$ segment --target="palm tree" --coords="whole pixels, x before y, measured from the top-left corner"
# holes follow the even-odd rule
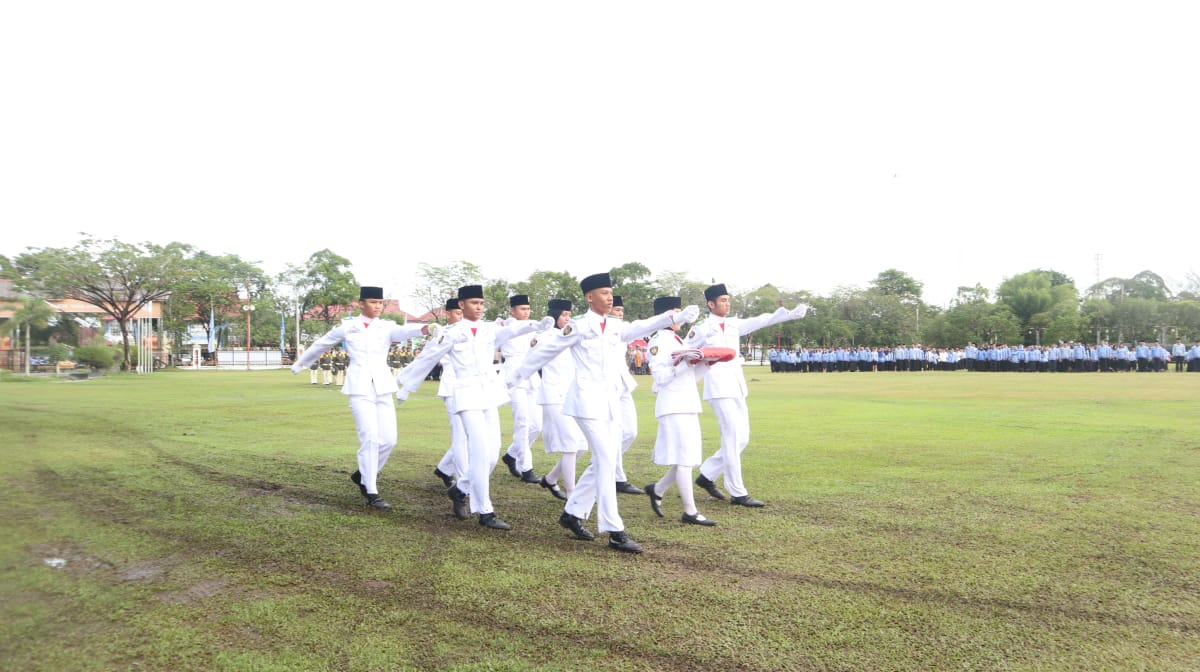
[[[21,307],[15,310],[11,319],[0,325],[0,336],[16,331],[18,339],[20,338],[20,328],[24,325],[25,339],[25,375],[30,374],[30,331],[32,327],[42,328],[46,326],[51,318],[57,314],[56,310],[44,300],[31,297],[21,298]]]

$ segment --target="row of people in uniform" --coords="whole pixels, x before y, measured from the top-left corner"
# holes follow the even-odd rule
[[[1176,372],[1200,372],[1200,340],[1189,347],[1178,341],[1169,351],[1159,343],[1113,344],[1103,341],[1096,346],[1073,342],[1047,346],[999,345],[979,347],[971,343],[965,348],[923,348],[919,346],[888,348],[826,348],[768,349],[768,358],[772,372],[912,371],[1018,371],[1027,372],[1166,371],[1173,365]]]
[[[347,352],[339,347],[323,353],[308,365],[310,373],[310,384],[338,385],[339,387],[345,383],[345,372],[349,364],[349,356]]]
[[[750,438],[746,383],[739,356],[710,362],[696,354],[705,346],[736,352],[741,335],[806,314],[807,305],[746,319],[733,318],[725,285],[712,285],[705,293],[710,316],[698,322],[698,306],[681,307],[678,297],[661,297],[652,318],[626,323],[607,273],[588,276],[580,284],[588,307],[576,313],[565,300],[551,301],[545,318],[531,321],[527,296],[511,296],[508,319],[483,322],[483,287],[464,286],[446,307],[451,324],[440,330],[425,327],[426,346],[398,376],[383,381],[375,364],[354,365],[355,356],[369,362],[385,338],[400,341],[416,336],[414,330],[377,317],[382,305],[382,288],[362,287],[363,311],[314,343],[292,367],[297,373],[322,351],[344,340],[351,355],[350,379],[346,385],[359,437],[358,469],[350,476],[372,508],[391,508],[378,492],[378,474],[396,442],[396,418],[389,402],[393,394],[401,403],[424,382],[435,365],[444,369],[437,394],[444,399],[450,427],[450,448],[433,473],[443,481],[454,517],[465,520],[474,514],[483,528],[512,529],[495,511],[490,496],[490,476],[500,457],[514,477],[540,486],[565,503],[557,522],[579,540],[596,538],[584,524],[596,510],[599,531],[608,535],[610,549],[638,554],[643,549],[626,531],[617,506],[617,494],[647,495],[652,511],[663,516],[663,494],[676,485],[683,504],[682,523],[708,526],[715,525],[696,510],[691,472],[700,468],[694,483],[716,499],[727,499],[716,483],[723,480],[730,504],[756,508],[765,505],[748,494],[741,471],[741,455]],[[653,460],[668,469],[664,477],[642,489],[630,484],[621,457],[638,436],[638,419],[631,392],[636,388],[625,359],[628,344],[647,336],[659,424]],[[703,380],[704,398],[716,414],[721,436],[718,451],[706,460],[700,460],[698,380]],[[531,446],[540,435],[547,452],[558,457],[554,468],[543,477],[533,473]],[[498,408],[508,403],[514,415],[512,444],[502,452]],[[590,452],[590,462],[576,480],[576,457]],[[500,372],[493,364],[497,348],[505,355]],[[685,339],[678,335],[681,325],[694,322]],[[368,380],[354,381],[356,371]]]

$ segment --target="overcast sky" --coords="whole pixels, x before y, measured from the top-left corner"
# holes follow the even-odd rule
[[[420,261],[441,266],[464,258],[479,265],[487,277],[521,280],[537,269],[583,276],[631,261],[746,291],[765,283],[826,294],[839,285],[865,286],[883,269],[898,268],[924,283],[926,301],[945,305],[961,285],[995,287],[1006,277],[1041,267],[1064,272],[1083,288],[1102,278],[1155,270],[1177,291],[1199,267],[1196,243],[1200,212],[1200,5],[1194,2],[498,2],[5,2],[0,9],[0,255],[73,244],[79,231],[130,242],[188,242],[214,254],[234,253],[275,273],[325,247],[349,259],[357,278],[405,301]]]

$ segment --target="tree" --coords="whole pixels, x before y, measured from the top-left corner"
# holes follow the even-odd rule
[[[25,371],[26,375],[30,374],[31,338],[31,327],[45,327],[57,313],[54,308],[42,299],[34,297],[23,297],[21,301],[21,306],[14,311],[11,319],[0,325],[0,335],[16,332],[19,338],[21,328],[24,327]]]
[[[183,333],[188,325],[197,319],[201,322],[210,340],[215,336],[209,332],[209,317],[213,316],[222,322],[228,322],[232,316],[241,316],[241,306],[246,302],[271,293],[271,281],[257,265],[243,260],[237,255],[215,256],[199,251],[193,258],[196,270],[194,278],[171,297],[171,319],[169,330],[175,333]]]
[[[162,247],[148,242],[138,245],[124,243],[114,239],[101,241],[82,233],[82,240],[74,248],[33,248],[17,257],[14,262],[19,278],[16,282],[23,288],[46,295],[75,299],[96,307],[115,320],[122,334],[123,352],[122,371],[131,369],[129,333],[131,321],[153,302],[163,301],[179,288],[187,285],[195,276],[195,267],[191,260],[192,247],[175,242]]]
[[[299,300],[302,316],[315,310],[327,329],[341,318],[341,309],[358,299],[359,285],[353,274],[349,271],[350,261],[327,249],[313,253],[302,268],[290,267],[285,274],[296,291]]]
[[[583,296],[577,279],[568,272],[543,271],[539,270],[532,273],[527,280],[512,284],[512,294],[526,294],[529,298],[534,320],[539,318],[539,311],[544,311],[550,299],[560,299],[571,300],[573,307],[573,312],[580,313],[587,309],[581,307],[583,303]]]
[[[649,281],[651,270],[639,262],[629,262],[609,270],[609,275],[613,285],[614,294],[621,296],[625,310],[625,316],[627,320],[646,318],[652,316],[653,300],[655,296],[655,291]]]
[[[474,284],[484,284],[482,272],[477,265],[463,260],[447,266],[435,266],[425,263],[418,264],[418,273],[419,283],[414,289],[411,295],[425,311],[430,311],[443,306],[448,298],[456,297],[458,288],[464,286]]]
[[[1007,278],[997,289],[998,302],[1007,306],[1017,318],[1020,330],[1044,330],[1044,341],[1073,339],[1080,338],[1081,320],[1079,310],[1079,294],[1070,278],[1058,272],[1038,269]]]
[[[886,269],[878,274],[875,280],[870,283],[871,288],[879,292],[880,294],[920,299],[922,292],[923,284],[905,273],[896,269]]]

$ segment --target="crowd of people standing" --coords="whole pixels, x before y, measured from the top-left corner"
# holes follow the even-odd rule
[[[1032,346],[999,344],[980,346],[970,342],[964,348],[924,348],[919,344],[889,348],[851,347],[819,348],[770,348],[767,353],[772,372],[803,372],[818,373],[864,371],[941,371],[1022,372],[1164,372],[1172,369],[1176,372],[1200,372],[1200,340],[1188,347],[1180,338],[1168,348],[1160,342],[1112,343],[1105,341],[1095,344],[1072,342]]]

